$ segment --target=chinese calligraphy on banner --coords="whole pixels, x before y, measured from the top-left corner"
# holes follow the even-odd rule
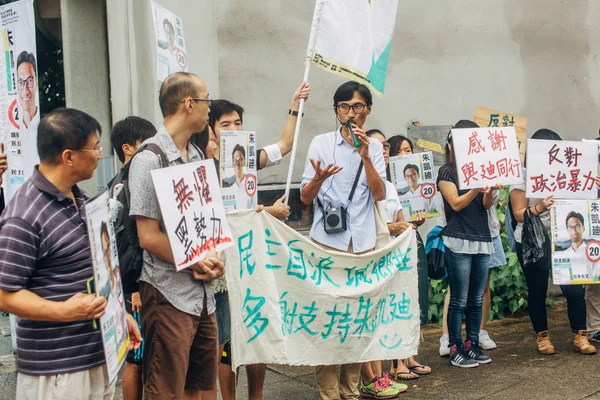
[[[152,177],[164,222],[172,249],[177,270],[183,269],[205,258],[211,242],[218,251],[223,250],[232,244],[232,239],[229,227],[221,199],[221,192],[213,159],[161,169],[151,171]]]
[[[231,310],[232,332],[233,368],[243,365],[262,363],[297,365],[325,365],[362,362],[372,360],[406,358],[417,353],[420,328],[417,283],[417,252],[415,231],[411,228],[382,248],[360,256],[325,250],[265,212],[237,211],[228,215],[236,245],[226,250],[228,265],[226,272]]]
[[[489,185],[500,184],[507,185],[523,183],[522,168],[516,135],[514,127],[503,128],[452,129],[452,138],[460,189],[480,188]]]
[[[2,43],[3,55],[0,59],[0,125],[0,140],[4,145],[8,160],[9,168],[5,174],[4,179],[7,196],[9,200],[16,191],[33,173],[34,166],[40,162],[37,149],[37,131],[40,120],[38,80],[36,56],[35,23],[35,17],[32,0],[24,0],[5,5],[0,8],[0,18],[2,29]]]
[[[153,1],[152,2],[152,9],[153,19],[157,44],[157,79],[162,82],[168,76],[174,73],[188,70],[186,49],[182,21],[180,18]]]
[[[598,194],[595,179],[598,174],[598,147],[585,142],[540,140],[528,139],[526,194],[528,198],[544,198],[551,194],[557,199],[596,199]]]
[[[443,205],[443,201],[437,191],[435,177],[432,151],[422,153],[414,154],[403,156],[391,157],[389,161],[392,182],[397,190],[404,217],[407,221],[414,220],[417,213],[424,213],[425,218],[436,217],[440,215],[440,210]]]
[[[123,290],[119,265],[118,252],[113,224],[109,217],[109,208],[108,203],[109,199],[108,190],[90,200],[85,205],[87,223],[94,273],[94,284],[96,296],[104,296],[107,300],[106,313],[100,318],[100,322],[107,368],[108,379],[111,383],[117,376],[120,369],[125,361],[130,341],[127,322]]]
[[[552,241],[553,249],[552,256],[553,280],[555,285],[572,284],[595,284],[600,283],[600,200],[557,200],[551,210],[552,224]]]
[[[527,147],[526,138],[527,122],[527,118],[523,116],[519,116],[500,111],[485,108],[477,106],[474,113],[474,121],[481,127],[497,128],[504,127],[514,127],[517,135],[518,142],[521,161],[524,161]]]
[[[226,211],[232,211],[238,209],[255,209],[257,205],[257,186],[256,133],[252,131],[221,131],[221,159],[221,174],[223,203]]]

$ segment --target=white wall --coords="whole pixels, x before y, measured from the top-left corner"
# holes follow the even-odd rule
[[[528,116],[528,135],[543,127],[555,130],[566,139],[577,140],[599,136],[600,67],[598,57],[600,46],[599,8],[590,0],[562,2],[502,0],[400,1],[385,97],[376,100],[366,127],[383,129],[388,135],[403,133],[412,119],[419,119],[423,125],[449,125],[463,118],[473,119],[473,108],[477,105]],[[246,109],[244,127],[259,131],[259,145],[275,141],[284,125],[290,97],[302,78],[306,49],[315,1],[215,0],[219,53],[219,76],[222,97],[240,104]],[[307,149],[311,136],[335,129],[335,120],[331,109],[333,92],[345,80],[313,67],[310,77],[312,93],[307,106],[293,180],[300,180]],[[287,164],[260,172],[261,183],[285,182],[287,169]]]

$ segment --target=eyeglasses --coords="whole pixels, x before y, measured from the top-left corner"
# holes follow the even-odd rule
[[[391,146],[388,142],[383,142],[382,145],[385,151],[386,150],[390,150]]]
[[[101,154],[103,152],[103,148],[100,146],[97,147],[93,149],[82,149],[76,150],[79,152],[96,152]]]
[[[355,114],[361,114],[364,110],[367,105],[363,103],[355,103],[357,104],[350,105],[346,104],[342,104],[336,105],[337,108],[339,112],[343,114],[347,114],[350,111],[351,107]]]
[[[200,101],[204,101],[208,102],[208,106],[209,108],[212,107],[213,103],[213,101],[212,99],[204,98],[193,98],[189,97],[191,98],[187,98],[179,101],[181,102],[179,103],[184,103],[185,101],[189,99],[195,101],[195,102]]]
[[[581,231],[583,227],[581,224],[577,224],[575,225],[567,225],[567,230],[570,231]]]
[[[413,179],[413,180],[417,178],[418,176],[418,174],[416,173],[411,173],[413,174],[409,174],[405,175],[405,178],[409,179]]]
[[[174,33],[173,31],[169,29],[165,29],[165,31],[166,35],[170,37],[174,37]]]
[[[242,157],[238,158],[233,158],[233,162],[234,166],[236,164],[242,166],[245,164],[245,159]]]
[[[23,90],[26,84],[27,88],[33,88],[34,84],[35,78],[34,76],[31,76],[25,80],[19,79],[18,80],[17,85],[18,83],[18,88],[19,90]]]

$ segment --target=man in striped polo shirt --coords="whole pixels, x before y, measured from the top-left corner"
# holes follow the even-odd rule
[[[17,398],[22,400],[47,398],[74,399],[112,399],[116,380],[111,386],[106,379],[105,360],[100,329],[93,329],[92,320],[100,318],[105,312],[106,298],[87,294],[86,280],[94,275],[83,206],[88,197],[76,184],[92,177],[102,153],[100,142],[101,127],[95,119],[84,112],[66,108],[53,111],[42,120],[38,129],[38,151],[41,162],[32,175],[13,196],[0,220],[0,308],[21,317],[17,331]],[[128,323],[133,346],[138,347],[142,339],[134,319],[128,314]]]

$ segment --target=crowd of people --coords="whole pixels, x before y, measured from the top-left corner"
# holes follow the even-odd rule
[[[123,399],[217,399],[217,384],[223,400],[235,400],[237,378],[231,367],[231,318],[224,272],[228,262],[212,248],[205,259],[177,273],[156,192],[150,171],[212,158],[219,172],[221,131],[243,129],[243,107],[226,100],[211,100],[205,82],[191,73],[178,72],[164,79],[158,99],[164,121],[158,129],[150,122],[134,115],[114,124],[110,135],[115,152],[129,175],[129,215],[144,255],[138,285],[127,293],[127,319],[131,342],[123,378]],[[32,175],[9,201],[0,218],[0,308],[19,317],[17,336],[17,399],[113,399],[116,382],[108,382],[101,333],[90,323],[104,314],[107,298],[88,293],[86,282],[93,272],[84,205],[89,197],[77,184],[92,177],[102,155],[100,123],[83,111],[65,108],[51,111],[39,122],[37,146],[40,160]],[[310,239],[324,248],[354,254],[364,254],[375,248],[377,208],[381,205],[391,238],[413,229],[416,235],[420,324],[427,322],[429,281],[425,244],[419,230],[425,219],[421,213],[412,221],[405,220],[396,188],[389,180],[389,157],[414,153],[413,142],[402,135],[388,137],[380,129],[363,130],[373,106],[371,91],[364,85],[350,80],[339,87],[332,98],[337,123],[335,129],[311,138],[299,193],[302,203],[315,205]],[[445,264],[449,286],[444,312],[444,334],[440,339],[440,352],[456,367],[475,367],[493,361],[483,350],[497,348],[486,329],[490,302],[490,269],[507,263],[500,237],[501,226],[496,210],[502,185],[468,190],[459,190],[451,131],[445,140],[446,160],[437,173],[437,185],[445,207],[438,221],[446,250]],[[318,366],[315,370],[319,399],[394,398],[409,387],[401,382],[432,373],[432,369],[414,356],[393,362],[390,372],[384,372],[381,361]],[[517,251],[527,283],[529,310],[540,354],[554,354],[547,323],[545,300],[551,263],[551,247],[544,248],[544,256],[533,265],[525,263],[521,241],[522,225],[528,213],[539,217],[549,232],[552,199],[527,199],[523,185],[510,186],[510,214],[515,222],[506,224],[514,233]],[[597,352],[588,339],[600,341],[600,291],[598,286],[563,285],[576,351],[586,355]],[[292,149],[300,101],[309,97],[310,86],[304,82],[294,91],[280,141],[256,150],[257,169],[276,166]],[[249,399],[263,398],[266,364],[246,365]],[[256,212],[266,212],[283,221],[291,212],[282,197],[273,204],[258,205]],[[348,223],[342,228],[329,226],[323,216],[332,209],[342,209]],[[532,138],[562,140],[558,134],[542,128]],[[567,219],[568,230],[579,230],[584,223],[575,215]],[[455,128],[476,128],[474,121],[460,120]],[[0,176],[8,167],[4,153],[0,157]],[[462,333],[463,313],[466,321],[466,341]],[[238,150],[238,160],[247,156]],[[153,145],[161,154],[149,150]]]

